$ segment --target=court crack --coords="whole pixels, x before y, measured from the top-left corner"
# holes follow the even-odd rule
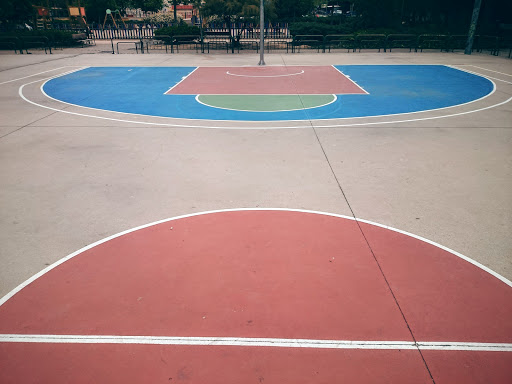
[[[301,96],[298,92],[298,89],[293,78],[292,83],[294,84],[297,95],[301,103],[308,122],[311,127],[325,159],[326,160],[332,175],[341,193],[344,200],[349,208],[350,212],[360,231],[377,266],[398,309],[405,323],[417,350],[431,379],[433,384],[435,384],[434,378],[424,357],[417,340],[398,301],[382,268],[362,228],[344,191],[340,181],[335,172],[332,164],[319,137],[316,129]],[[283,58],[283,64],[287,69],[287,66]]]

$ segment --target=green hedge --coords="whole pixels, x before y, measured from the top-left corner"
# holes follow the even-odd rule
[[[289,24],[289,27],[291,35],[317,35],[340,34],[412,34],[420,35],[423,34],[445,34],[450,35],[467,34],[467,30],[458,28],[456,26],[448,25],[425,24],[417,25],[398,25],[386,27],[375,27],[369,24],[362,17],[347,17],[341,18],[333,16],[331,17],[320,18],[308,17],[302,18],[300,22],[293,22]],[[504,32],[498,33],[496,32],[486,33],[484,28],[479,28],[476,33],[482,35],[506,36]]]
[[[362,29],[361,21],[357,18],[346,18],[344,23],[332,24],[328,23],[322,19],[315,21],[300,22],[290,23],[289,26],[290,34],[294,36],[297,35],[318,35],[339,34],[352,34]]]
[[[200,31],[199,27],[195,26],[190,26],[184,23],[174,26],[166,27],[155,30],[154,34],[157,35],[171,36],[180,35],[200,35]]]
[[[31,31],[23,30],[18,31],[4,32],[0,33],[0,37],[18,37],[43,36],[47,37],[52,45],[57,44],[64,46],[71,46],[77,44],[72,38],[73,32],[54,30],[35,30]]]

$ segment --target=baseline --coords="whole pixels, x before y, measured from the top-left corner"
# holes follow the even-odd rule
[[[358,349],[413,350],[418,349],[422,350],[451,351],[491,351],[512,352],[512,344],[508,343],[445,342],[431,342],[423,341],[419,342],[395,341],[329,340],[295,339],[261,338],[211,337],[179,337],[157,336],[116,336],[94,335],[40,335],[18,334],[0,334],[0,342],[17,343],[52,343],[75,344],[138,344],[149,345],[226,346],[269,347],[292,348],[337,349]]]

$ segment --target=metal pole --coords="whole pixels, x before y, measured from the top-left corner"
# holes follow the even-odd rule
[[[266,65],[264,59],[264,24],[264,0],[260,0],[260,60],[258,64],[259,65]]]
[[[464,54],[469,55],[472,53],[472,49],[475,32],[476,30],[479,13],[481,6],[481,0],[475,0],[474,5],[472,16],[472,18],[469,30],[467,43],[466,46]]]

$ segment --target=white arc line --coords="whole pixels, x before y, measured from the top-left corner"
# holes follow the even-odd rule
[[[200,100],[201,94],[197,94],[195,98],[196,102],[211,108],[215,108],[225,110],[229,110],[241,112],[262,113],[288,112],[291,111],[304,110],[318,108],[323,107],[336,102],[338,98],[335,94],[332,94],[333,98],[330,102],[324,104],[311,107],[305,107],[296,109],[278,110],[267,110],[263,111],[255,110],[251,110],[237,109],[222,107],[217,106],[208,104]],[[240,96],[254,96],[252,95],[237,95]],[[300,97],[304,95],[292,95]],[[228,96],[234,96],[233,94]],[[223,96],[225,95],[220,95]]]
[[[504,73],[502,72],[496,71],[489,69],[473,65],[467,65],[469,66],[480,69],[487,71],[496,73],[501,74],[508,76],[512,76],[511,74]]]
[[[108,241],[126,234],[163,223],[169,222],[189,217],[226,212],[253,211],[274,211],[293,212],[308,213],[336,217],[365,223],[380,227],[412,237],[442,249],[472,264],[497,278],[510,287],[512,287],[512,282],[502,276],[474,260],[444,246],[420,236],[385,225],[366,220],[356,218],[349,216],[317,211],[297,209],[275,208],[236,208],[234,209],[227,209],[207,211],[200,212],[164,219],[123,231],[105,238],[82,248],[57,261],[39,272],[16,287],[0,299],[0,306],[24,288],[34,281],[58,266],[76,256],[88,250]]]
[[[504,80],[498,78],[485,75],[482,74],[477,72],[471,71],[466,69],[458,68],[455,66],[449,65],[445,65],[448,67],[463,71],[468,73],[472,74],[489,79],[490,79],[502,82],[509,84],[512,84],[512,82]],[[494,72],[496,71],[492,71],[490,72]]]
[[[411,350],[416,349],[431,350],[470,351],[499,351],[512,352],[512,344],[502,343],[450,342],[420,342],[416,343],[408,341],[373,341],[351,340],[326,340],[304,339],[258,338],[216,337],[180,337],[158,336],[124,336],[102,335],[66,335],[22,334],[0,334],[0,342],[9,343],[23,343],[90,344],[132,344],[155,345],[214,346],[274,347],[287,348],[336,349],[360,349]]]
[[[0,85],[6,84],[12,82],[32,77],[49,72],[54,71],[68,67],[80,67],[78,66],[62,66],[64,67],[60,67],[37,73],[27,76],[10,80],[8,81],[1,82]]]
[[[247,75],[237,74],[231,73],[228,71],[225,73],[232,76],[244,77],[261,78],[283,77],[298,75],[305,73],[303,69],[301,72],[288,74],[278,75],[263,75],[259,76]]]

